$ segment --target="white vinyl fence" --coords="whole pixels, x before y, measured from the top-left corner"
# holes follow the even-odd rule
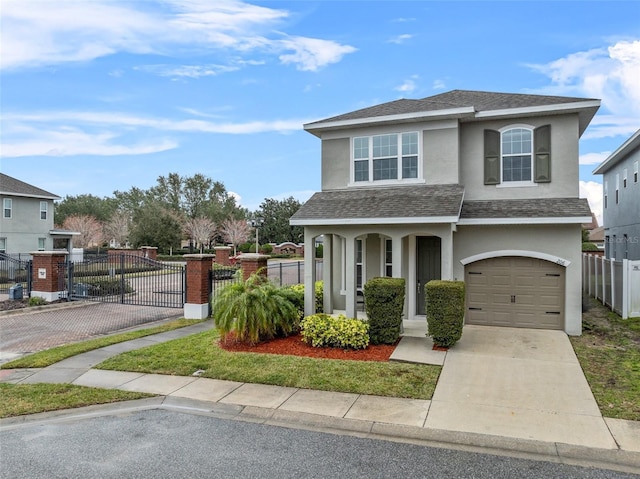
[[[631,317],[640,317],[640,261],[621,260],[617,261],[590,254],[583,254],[583,290],[591,296],[597,299],[617,313],[624,319]]]

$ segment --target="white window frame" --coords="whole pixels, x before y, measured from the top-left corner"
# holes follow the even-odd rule
[[[626,188],[627,186],[627,181],[628,175],[627,168],[624,168],[623,171],[623,188]]]
[[[393,248],[393,243],[391,238],[386,237],[382,236],[380,243],[380,252],[381,250],[380,259],[380,277],[392,277],[393,272],[392,267],[393,265],[392,260],[392,256],[388,262],[387,253],[386,248],[389,243],[391,246],[391,251]],[[389,274],[388,269],[390,272]]]
[[[634,164],[634,183],[638,183],[639,177],[638,179],[639,173],[639,161],[635,161]]]
[[[6,219],[11,219],[12,217],[12,209],[13,211],[12,203],[12,199],[10,198],[3,198],[3,218]],[[7,215],[7,210],[9,214]]]
[[[535,135],[534,134],[535,126],[524,124],[512,124],[498,130],[500,133],[500,183],[495,186],[499,188],[508,187],[527,187],[538,186],[538,183],[534,182],[535,175],[534,166],[534,154],[535,150],[534,139]],[[531,136],[531,152],[529,153],[530,159],[530,164],[531,176],[529,181],[508,181],[504,180],[504,160],[505,154],[503,151],[503,136],[507,131],[518,129],[528,130]],[[526,154],[515,154],[506,154],[509,156],[526,156]]]
[[[48,205],[47,201],[40,201],[40,219],[43,220],[47,220],[48,214]],[[43,214],[44,212],[44,216],[43,218]]]
[[[607,208],[608,206],[608,181],[606,181],[605,180],[603,189],[604,197],[604,208]]]
[[[38,250],[41,251],[42,251],[46,250],[46,238],[44,237],[39,237],[38,240]]]
[[[393,184],[424,183],[422,163],[422,136],[419,131],[407,131],[380,133],[352,137],[350,144],[350,179],[349,186],[360,186]],[[374,180],[374,160],[389,158],[393,158],[393,156],[387,157],[373,157],[373,137],[389,136],[390,135],[396,135],[397,140],[396,169],[396,178],[388,179]],[[403,155],[402,150],[402,145],[403,135],[415,134],[417,139],[417,154],[409,154]],[[403,178],[403,159],[413,157],[417,157],[417,176],[414,178]],[[355,176],[355,165],[356,161],[366,161],[368,166],[368,179],[356,181]],[[355,158],[355,142],[359,139],[367,139],[368,145],[367,158]]]
[[[619,199],[620,179],[620,175],[618,172],[616,175],[615,194],[615,204],[619,204]]]
[[[5,237],[0,237],[0,253],[5,253],[6,255],[7,247],[7,238]]]

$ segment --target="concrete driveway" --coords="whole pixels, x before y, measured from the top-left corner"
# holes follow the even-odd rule
[[[425,427],[537,440],[602,448],[617,448],[604,421],[566,334],[561,331],[538,330],[466,325],[459,342],[446,353],[443,367],[426,420]]]

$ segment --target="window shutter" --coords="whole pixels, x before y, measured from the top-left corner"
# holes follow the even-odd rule
[[[546,183],[551,181],[551,148],[550,125],[545,125],[535,129],[534,132],[535,156],[535,176],[534,181],[538,183]]]
[[[494,185],[500,183],[500,132],[493,130],[484,130],[484,185]]]

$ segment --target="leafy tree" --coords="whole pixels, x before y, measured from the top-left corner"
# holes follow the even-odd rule
[[[66,219],[73,215],[85,215],[92,216],[99,221],[103,222],[108,220],[116,209],[116,201],[112,198],[102,198],[89,194],[83,194],[75,196],[66,195],[64,199],[56,203],[55,210],[55,223],[59,225],[63,225]]]
[[[152,202],[151,195],[146,191],[133,186],[129,191],[122,192],[120,191],[114,191],[114,200],[118,210],[128,212],[131,216],[133,218],[143,209]]]
[[[124,211],[116,211],[107,222],[103,226],[105,241],[114,241],[117,246],[122,246],[126,245],[131,229],[131,219],[128,213]]]
[[[237,253],[237,246],[243,243],[249,239],[251,235],[251,229],[246,220],[241,220],[229,219],[222,224],[221,231],[222,236],[225,242],[233,244],[234,248],[234,257]]]
[[[292,196],[283,200],[265,199],[260,206],[256,214],[264,220],[263,226],[259,229],[264,242],[271,242],[276,243],[289,242],[300,243],[304,237],[304,229],[299,226],[291,226],[289,223],[291,216],[298,211],[302,204]]]
[[[62,226],[64,229],[80,233],[79,237],[75,235],[73,240],[76,245],[81,248],[87,248],[96,245],[101,245],[103,241],[103,232],[102,225],[95,217],[87,215],[73,215],[66,218]]]
[[[149,190],[149,194],[157,201],[164,204],[169,208],[176,211],[181,211],[183,204],[183,180],[178,173],[170,173],[167,177],[161,176],[157,179],[158,184]]]
[[[216,224],[211,219],[204,217],[199,217],[195,218],[187,218],[184,223],[184,231],[191,240],[195,241],[196,245],[200,243],[200,252],[202,253],[205,245],[208,246],[211,240],[215,235],[217,228]]]
[[[130,236],[130,241],[136,247],[145,245],[158,247],[160,252],[165,253],[180,247],[182,227],[179,216],[174,212],[161,205],[151,203],[140,210],[133,219],[133,226]]]

